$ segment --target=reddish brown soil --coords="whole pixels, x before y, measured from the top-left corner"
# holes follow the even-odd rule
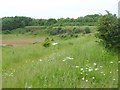
[[[1,44],[6,45],[23,45],[32,44],[37,42],[41,42],[44,41],[44,38],[15,38],[17,39],[13,38],[15,39],[2,39],[2,42],[0,42],[0,45],[3,45]]]

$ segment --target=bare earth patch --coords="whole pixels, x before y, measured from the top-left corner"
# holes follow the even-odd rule
[[[0,46],[13,45],[26,45],[40,42],[44,41],[44,38],[14,38],[10,39],[12,38],[7,39],[9,38],[6,39],[2,38],[2,42],[0,42]]]

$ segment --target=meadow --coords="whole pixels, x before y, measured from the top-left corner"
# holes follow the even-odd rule
[[[78,38],[62,39],[58,36],[60,35],[51,36],[47,34],[47,31],[38,31],[33,32],[38,34],[32,35],[31,33],[17,34],[20,30],[17,30],[11,34],[3,34],[2,37],[3,42],[9,44],[9,45],[4,46],[0,46],[1,49],[2,47],[2,87],[5,88],[117,88],[118,86],[118,55],[112,52],[107,51],[103,46],[98,43],[99,39],[95,37],[96,32],[96,28],[94,27],[90,27],[92,31],[91,33],[87,34],[78,34]],[[49,37],[50,39],[54,39],[49,47],[44,47],[43,44],[46,37]],[[67,26],[63,28],[72,28]],[[32,28],[30,27],[25,27],[28,28]],[[13,45],[10,44],[13,43]]]

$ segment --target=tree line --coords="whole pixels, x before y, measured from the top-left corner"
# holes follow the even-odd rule
[[[82,26],[84,25],[89,26],[93,26],[97,25],[98,19],[103,15],[95,14],[93,15],[87,15],[83,17],[79,17],[75,19],[73,18],[62,18],[56,19],[52,18],[46,19],[36,19],[28,17],[21,16],[9,17],[3,17],[2,20],[2,30],[12,30],[18,28],[24,28],[26,26]]]

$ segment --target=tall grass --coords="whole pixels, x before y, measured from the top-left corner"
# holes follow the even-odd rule
[[[59,45],[51,46],[48,48],[42,47],[42,43],[30,45],[20,46],[6,46],[2,48],[3,54],[3,64],[2,62],[3,68],[3,77],[2,75],[3,81],[3,88],[15,88],[13,87],[22,88],[26,87],[41,88],[89,88],[100,88],[117,88],[118,86],[118,71],[117,67],[118,67],[117,55],[113,53],[107,51],[95,41],[98,40],[91,34],[87,34],[89,35],[80,36],[79,38],[75,38],[66,40],[58,40]]]

